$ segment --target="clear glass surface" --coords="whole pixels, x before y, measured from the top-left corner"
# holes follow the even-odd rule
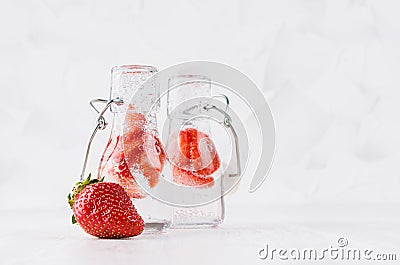
[[[193,188],[193,196],[198,196],[195,189],[207,189],[212,186],[217,187],[222,196],[222,176],[221,163],[216,149],[212,141],[212,137],[210,129],[210,120],[205,118],[199,118],[188,115],[184,108],[180,111],[174,111],[183,106],[183,102],[197,98],[200,100],[203,98],[211,97],[211,84],[210,79],[204,76],[192,75],[172,76],[168,83],[169,87],[167,95],[167,107],[169,123],[169,132],[170,138],[167,144],[167,153],[171,166],[172,181],[178,185],[189,186]],[[189,207],[174,207],[172,215],[171,228],[182,228],[215,227],[222,223],[225,211],[223,198],[221,195],[218,200],[201,206]]]
[[[148,115],[139,108],[140,104],[133,104],[138,101],[147,104],[153,104],[157,98],[157,89],[155,85],[152,91],[146,90],[139,94],[135,99],[131,100],[133,93],[138,90],[145,81],[157,71],[155,67],[150,66],[130,65],[125,66],[117,66],[112,69],[112,77],[110,97],[113,99],[120,98],[125,102],[120,106],[113,105],[111,110],[114,114],[114,118],[110,138],[101,159],[98,172],[100,177],[105,177],[106,181],[115,182],[121,185],[125,189],[132,200],[137,210],[145,222],[145,229],[144,233],[162,232],[170,225],[170,208],[166,205],[159,202],[153,199],[145,193],[135,180],[138,174],[142,174],[149,176],[149,185],[156,186],[165,161],[165,156],[160,148],[155,148],[160,146],[155,129],[157,127],[155,115]],[[152,161],[148,161],[143,148],[154,149]],[[124,133],[124,129],[128,125],[130,136],[127,142]],[[132,170],[131,160],[137,159],[139,162],[135,169]],[[156,139],[152,141],[147,141],[147,138]],[[147,166],[144,173],[143,165]],[[158,164],[153,160],[157,158]],[[125,124],[127,120],[129,124]]]

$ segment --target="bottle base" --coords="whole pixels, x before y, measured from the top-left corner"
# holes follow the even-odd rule
[[[145,219],[145,224],[143,233],[141,234],[154,234],[165,233],[167,229],[170,225],[170,223],[164,220],[156,220],[146,221]]]
[[[221,222],[217,222],[213,223],[184,223],[174,224],[169,227],[171,229],[200,229],[205,228],[203,229],[210,228],[216,228],[220,226]]]
[[[215,228],[219,226],[223,222],[224,218],[224,209],[222,201],[210,204],[202,206],[191,208],[182,208],[176,207],[174,210],[170,228],[176,229],[207,228]]]

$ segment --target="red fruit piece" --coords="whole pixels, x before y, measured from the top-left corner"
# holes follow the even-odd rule
[[[141,189],[137,183],[129,168],[130,165],[134,171],[139,171],[147,179],[150,187],[155,187],[158,182],[160,173],[165,163],[165,154],[159,139],[154,135],[146,130],[146,118],[142,113],[132,112],[133,108],[131,105],[126,115],[126,129],[124,137],[118,136],[111,139],[102,159],[100,171],[100,176],[105,175],[107,180],[121,185],[127,192],[130,197],[136,199],[145,197],[145,193]]]
[[[211,187],[214,183],[214,178],[210,176],[203,175],[203,176],[194,175],[194,174],[181,168],[173,166],[172,168],[173,180],[176,183],[180,184],[184,186],[207,187]]]
[[[165,163],[165,153],[158,137],[151,132],[146,130],[146,121],[144,115],[140,113],[128,112],[126,119],[129,130],[126,130],[124,140],[124,146],[125,158],[134,169],[139,170],[148,181],[150,187],[154,187],[158,183],[159,177]]]
[[[144,115],[140,113],[128,112],[126,115],[126,125],[127,127],[125,131],[124,138],[124,150],[126,157],[130,164],[138,168],[141,162],[141,156],[143,152],[144,137],[146,136],[145,125],[146,121]]]
[[[207,176],[213,174],[220,166],[220,159],[214,144],[210,138],[206,133],[200,131],[195,128],[188,128],[179,132],[179,146],[180,152],[175,160],[177,161],[176,165],[186,170],[199,177]]]
[[[135,198],[137,199],[145,197],[145,193],[141,190],[134,177],[131,173],[128,166],[123,152],[119,151],[114,153],[113,158],[113,167],[110,168],[107,175],[110,182],[114,182],[120,184],[125,190],[131,198]]]
[[[220,166],[221,165],[219,156],[216,154],[213,159],[211,163],[202,169],[200,169],[194,172],[195,175],[199,176],[206,175],[210,175],[217,171]]]
[[[142,233],[144,226],[144,221],[138,213],[133,205],[131,200],[125,190],[119,184],[106,182],[102,182],[96,179],[91,180],[90,176],[83,182],[78,182],[72,193],[68,196],[69,202],[74,214],[74,217],[84,231],[91,235],[101,238],[122,238],[136,236]]]
[[[122,149],[122,144],[120,136],[116,136],[113,140],[109,142],[109,146],[107,146],[105,154],[103,156],[102,160],[106,161],[105,163],[101,162],[101,167],[99,170],[100,173],[99,176],[105,176],[107,181],[120,184],[125,190],[131,198],[135,198],[137,199],[145,197],[145,194],[140,188],[136,182],[134,177],[131,173],[127,164],[124,153]],[[110,143],[114,144],[111,147]]]
[[[204,138],[208,138],[208,135],[194,128],[188,128],[179,132],[179,143],[181,153],[185,158],[194,160],[199,158],[201,154],[200,155],[199,144],[200,140]]]
[[[144,176],[145,176],[148,181],[151,188],[155,187],[159,180],[159,176],[164,166],[166,156],[160,141],[158,137],[149,133],[144,136],[143,151],[141,155],[141,161],[140,165]]]

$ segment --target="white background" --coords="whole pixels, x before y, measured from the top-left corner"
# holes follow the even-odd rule
[[[0,4],[0,129],[0,208],[2,227],[7,229],[26,212],[22,228],[32,223],[30,216],[39,219],[43,213],[52,225],[55,238],[43,236],[43,243],[51,245],[52,240],[69,240],[69,235],[75,238],[75,246],[84,236],[78,228],[66,226],[70,215],[65,196],[80,173],[86,142],[95,124],[95,114],[89,109],[88,100],[97,97],[109,97],[110,67],[123,64],[148,64],[163,68],[183,61],[208,60],[229,64],[247,74],[259,85],[269,102],[276,121],[277,147],[275,162],[266,183],[254,194],[249,194],[245,185],[228,198],[226,233],[230,257],[234,261],[240,260],[258,262],[256,249],[269,240],[286,238],[286,248],[292,247],[293,238],[301,237],[309,245],[332,244],[346,231],[354,231],[349,241],[374,242],[376,238],[387,242],[386,248],[398,247],[400,239],[394,235],[399,224],[400,182],[399,164],[400,158],[400,48],[400,2],[395,0],[282,0],[250,1],[244,0],[214,1],[126,1],[64,0],[20,1],[2,0]],[[237,253],[244,235],[229,229],[230,220],[241,222],[241,229],[258,238],[247,238],[248,256]],[[89,168],[94,171],[108,135],[107,131],[96,140]],[[23,242],[17,240],[9,246],[12,235],[0,230],[0,244],[13,250]],[[31,250],[25,260],[9,258],[9,264],[41,260],[40,250]],[[314,230],[329,224],[342,224],[341,228],[331,228],[319,234]],[[35,233],[25,236],[18,226],[13,226],[30,242],[36,242]],[[310,224],[306,231],[291,226],[296,222]],[[85,236],[86,247],[95,248]],[[42,231],[32,224],[38,235]],[[177,263],[185,259],[173,257]],[[373,233],[377,229],[388,229]]]

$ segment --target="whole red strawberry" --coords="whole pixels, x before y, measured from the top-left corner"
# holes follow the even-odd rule
[[[74,214],[72,219],[73,223],[78,222],[85,232],[91,235],[101,238],[122,238],[136,236],[142,233],[144,226],[144,221],[137,212],[128,195],[124,189],[118,183],[103,182],[97,179],[91,179],[90,175],[85,181],[77,183],[72,192],[68,197],[70,206]]]

